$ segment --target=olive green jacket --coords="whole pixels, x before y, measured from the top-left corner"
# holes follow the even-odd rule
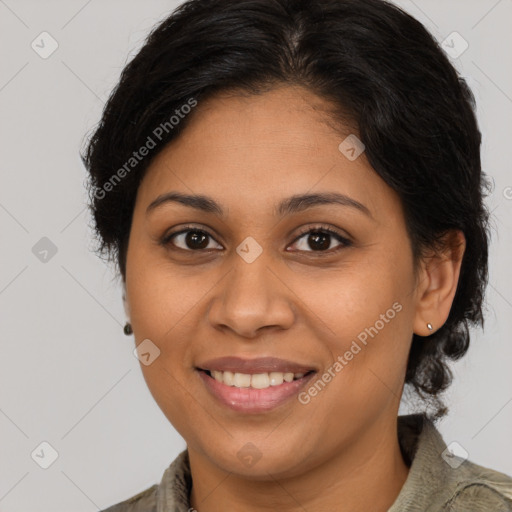
[[[398,436],[403,455],[410,465],[410,470],[406,481],[389,512],[512,512],[512,478],[502,473],[480,466],[451,454],[438,431],[432,422],[422,415],[409,415],[398,417]],[[188,457],[188,451],[184,449],[165,471],[160,484],[156,484],[127,500],[112,506],[101,512],[193,512],[189,502],[189,496],[192,482]]]

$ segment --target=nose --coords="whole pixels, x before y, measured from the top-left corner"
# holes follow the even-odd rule
[[[237,255],[233,255],[235,259],[230,271],[220,282],[212,299],[208,311],[208,320],[215,329],[230,330],[242,337],[254,338],[263,330],[274,329],[278,330],[290,328],[294,323],[296,314],[292,299],[293,294],[276,271],[269,266],[269,262],[261,256],[249,264]]]

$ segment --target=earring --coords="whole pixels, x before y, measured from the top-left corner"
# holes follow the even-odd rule
[[[124,327],[124,334],[128,336],[132,334],[133,334],[133,332],[131,324],[128,322],[127,322]]]
[[[431,323],[427,323],[427,329],[428,327],[429,331],[432,331],[433,329],[433,327]]]

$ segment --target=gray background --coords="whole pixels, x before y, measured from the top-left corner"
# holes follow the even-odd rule
[[[84,187],[85,173],[78,155],[84,136],[100,118],[101,109],[128,58],[140,47],[148,30],[178,4],[171,1],[74,0],[70,1],[0,0],[0,145],[0,225],[1,229],[0,306],[0,511],[94,511],[124,499],[159,481],[165,469],[186,445],[155,404],[144,382],[138,361],[133,354],[133,338],[123,336],[124,315],[120,287],[111,270],[95,256]],[[402,0],[399,4],[424,23],[441,42],[455,30],[470,44],[467,50],[453,62],[472,86],[478,102],[478,114],[483,135],[483,164],[496,185],[488,203],[494,218],[485,332],[475,331],[469,355],[454,366],[455,382],[447,396],[451,414],[439,426],[447,444],[455,441],[467,451],[471,460],[512,475],[512,342],[512,281],[509,256],[512,246],[512,175],[510,169],[512,153],[512,68],[510,59],[512,0]],[[60,45],[53,54],[44,60],[30,45],[46,30]],[[59,455],[47,470],[38,465],[49,460],[50,449],[39,446],[46,440]],[[47,237],[58,252],[43,253],[48,244]],[[51,42],[47,38],[43,46],[48,50]]]

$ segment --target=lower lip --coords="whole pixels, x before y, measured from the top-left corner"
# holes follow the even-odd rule
[[[214,396],[223,404],[234,410],[242,412],[251,413],[265,412],[273,409],[289,400],[297,394],[315,374],[315,372],[311,373],[291,382],[284,382],[280,385],[276,386],[271,386],[265,389],[245,388],[239,388],[222,383],[209,376],[205,371],[197,370],[208,391]]]

